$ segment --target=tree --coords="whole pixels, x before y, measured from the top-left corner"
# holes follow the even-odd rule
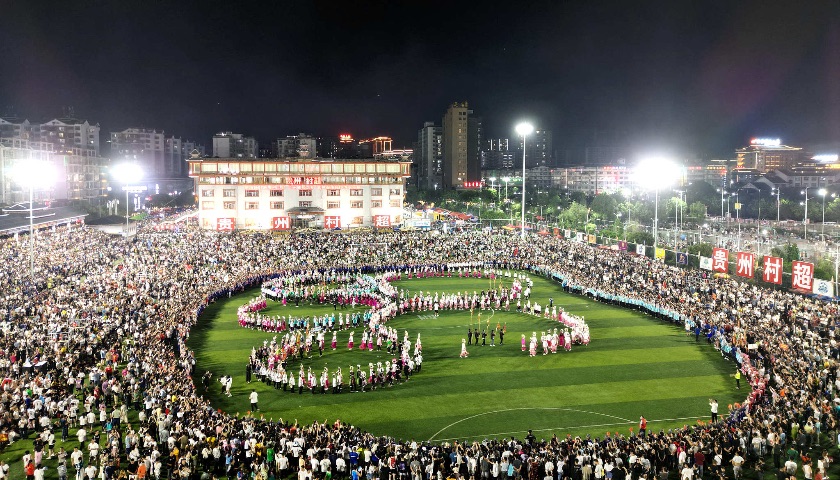
[[[592,200],[591,207],[592,213],[594,214],[599,218],[610,222],[615,216],[618,203],[617,199],[613,195],[603,194],[599,194]]]
[[[558,217],[558,223],[564,227],[569,228],[582,228],[587,218],[587,208],[583,205],[574,201],[569,207],[561,211]]]

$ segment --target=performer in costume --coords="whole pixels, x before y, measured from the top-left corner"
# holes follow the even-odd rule
[[[348,350],[352,350],[354,347],[354,332],[351,331],[348,342]]]
[[[460,358],[464,358],[468,357],[468,353],[466,345],[466,339],[462,339],[462,345],[461,349]]]

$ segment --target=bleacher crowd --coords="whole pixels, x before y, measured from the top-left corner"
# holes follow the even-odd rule
[[[839,352],[834,335],[838,305],[692,270],[679,269],[645,258],[559,239],[472,232],[447,235],[419,232],[276,235],[205,232],[185,225],[174,234],[143,230],[130,241],[81,226],[36,234],[35,272],[29,272],[29,237],[0,240],[0,331],[0,370],[4,376],[0,396],[0,446],[27,438],[34,447],[12,468],[41,479],[47,466],[63,478],[280,478],[294,475],[300,480],[333,478],[398,480],[497,480],[669,478],[739,478],[745,469],[787,479],[804,472],[806,478],[824,477],[831,460],[819,442],[837,434],[838,394],[837,363]],[[273,279],[319,274],[344,275],[384,272],[444,271],[462,264],[503,269],[525,269],[557,279],[567,290],[640,310],[690,328],[738,365],[748,385],[744,401],[717,421],[673,431],[650,431],[644,435],[537,439],[535,435],[448,444],[382,437],[337,421],[307,425],[227,414],[214,408],[192,380],[195,362],[186,342],[204,307],[217,299]],[[358,246],[378,242],[388,248]]]

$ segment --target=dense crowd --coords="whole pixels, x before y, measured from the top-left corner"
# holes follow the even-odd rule
[[[486,480],[632,478],[692,477],[738,478],[746,467],[761,472],[765,461],[779,479],[805,472],[807,479],[823,476],[832,459],[819,448],[820,433],[837,433],[838,348],[834,336],[837,306],[785,292],[663,265],[646,258],[553,238],[528,238],[473,232],[439,236],[432,233],[364,233],[275,236],[268,234],[218,234],[184,226],[176,235],[145,230],[130,242],[79,226],[0,242],[2,293],[0,297],[0,367],[4,376],[0,408],[0,443],[33,438],[33,450],[20,461],[27,476],[39,477],[46,465],[71,478],[121,478],[130,473],[138,478],[276,478],[295,475],[301,480],[330,478],[424,480],[475,478]],[[582,437],[541,440],[532,435],[467,443],[438,444],[380,437],[340,422],[304,425],[249,416],[232,416],[213,408],[193,383],[194,356],[185,343],[202,310],[216,299],[272,279],[319,274],[351,275],[390,272],[443,272],[466,263],[476,268],[522,269],[556,278],[565,288],[602,301],[639,309],[687,326],[739,364],[749,387],[745,400],[717,422],[682,430],[600,438]],[[26,262],[30,239],[38,251],[33,273]],[[72,452],[56,446],[56,439],[77,439]]]

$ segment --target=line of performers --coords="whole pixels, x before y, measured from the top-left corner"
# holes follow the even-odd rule
[[[501,287],[484,291],[445,293],[419,292],[409,297],[404,291],[400,293],[399,314],[422,311],[459,310],[465,310],[476,309],[485,310],[490,308],[510,310],[511,302],[520,301],[523,296],[522,286],[519,280],[514,280],[510,288]]]
[[[250,372],[254,373],[258,379],[280,390],[301,394],[308,389],[312,394],[321,393],[343,393],[345,386],[344,373],[340,367],[331,372],[326,365],[320,374],[316,374],[312,369],[301,364],[297,376],[288,367],[287,359],[292,358],[287,355],[288,347],[283,345],[284,338],[278,345],[276,335],[270,343],[264,341],[264,346],[258,349],[253,348],[246,372],[246,379],[250,380]],[[384,385],[390,386],[407,380],[422,369],[422,350],[419,334],[411,356],[411,343],[408,339],[408,332],[405,332],[404,342],[394,342],[390,352],[394,357],[386,362],[369,363],[367,371],[358,364],[355,369],[351,364],[348,370],[347,383],[351,392],[371,390]]]

